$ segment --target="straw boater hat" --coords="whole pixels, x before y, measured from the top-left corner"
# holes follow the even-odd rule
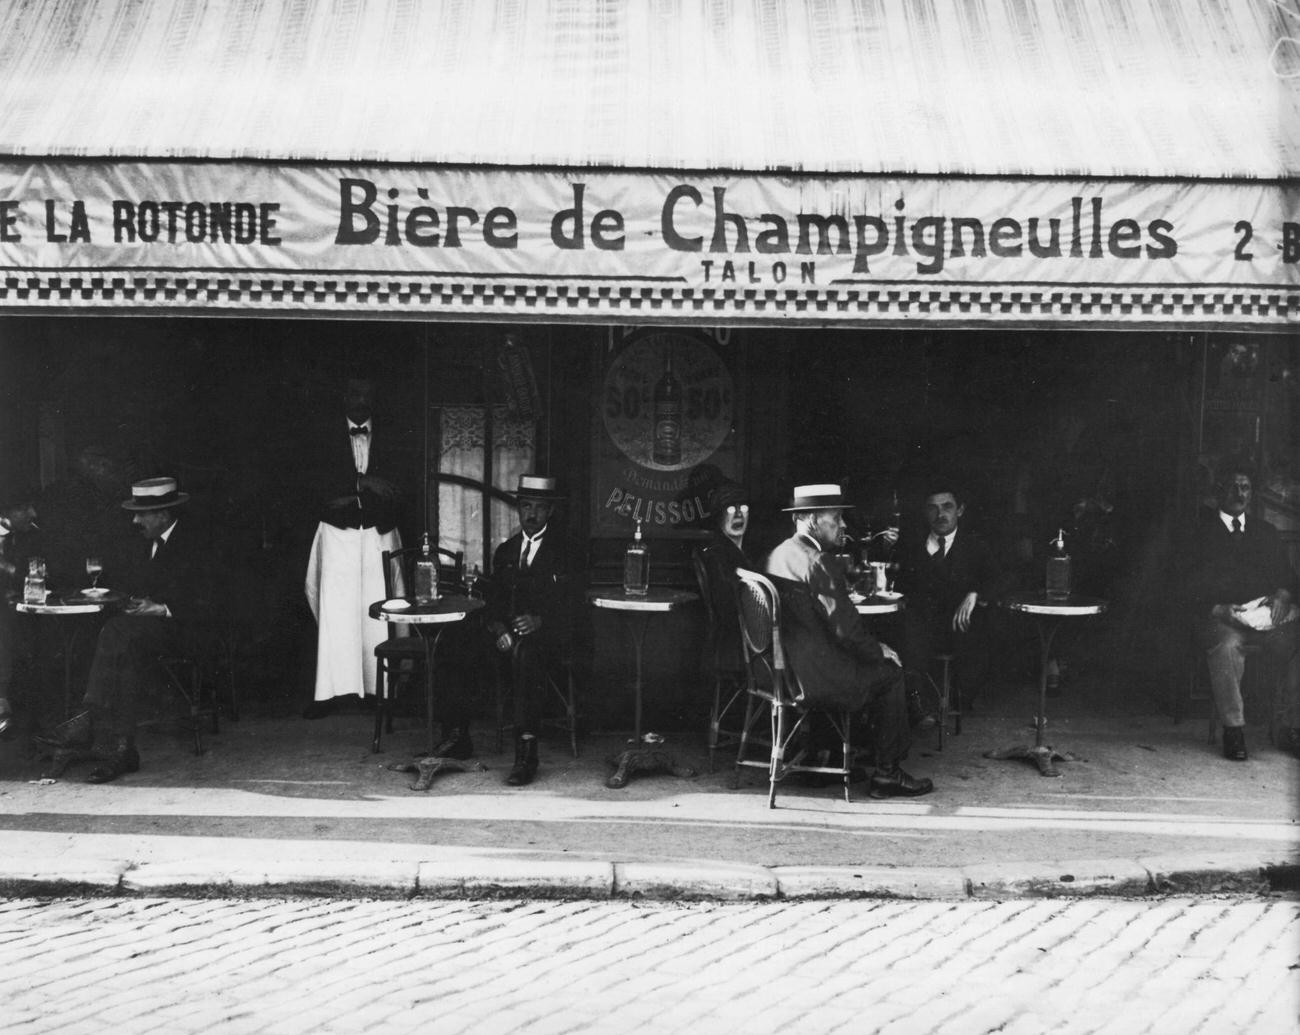
[[[557,478],[534,475],[520,475],[516,497],[520,501],[527,499],[545,501],[558,501],[566,498],[559,490]]]
[[[782,510],[789,512],[794,512],[827,509],[851,509],[854,505],[845,501],[839,484],[811,484],[798,486],[793,489],[791,504]]]
[[[159,477],[140,481],[132,484],[132,498],[122,503],[122,508],[130,511],[141,512],[165,509],[183,504],[189,500],[189,494],[177,491],[177,481],[172,477]]]

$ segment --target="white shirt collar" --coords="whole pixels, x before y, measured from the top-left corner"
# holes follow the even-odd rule
[[[367,420],[361,423],[355,423],[348,419],[348,423],[349,435],[352,429],[357,428],[364,428],[368,431],[372,431],[372,419],[368,418]]]
[[[1234,516],[1220,509],[1219,516],[1225,527],[1229,532],[1233,531],[1233,526]],[[1244,531],[1246,527],[1246,516],[1244,513],[1239,516],[1241,530]]]
[[[946,539],[946,546],[943,547],[945,553],[951,550],[953,544],[958,530],[954,529],[952,532],[948,533],[946,537],[941,537],[933,532],[929,533],[927,540],[927,552],[932,555],[937,552],[941,547],[941,538]]]

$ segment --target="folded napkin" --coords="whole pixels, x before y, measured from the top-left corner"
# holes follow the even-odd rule
[[[1267,632],[1276,627],[1272,620],[1271,609],[1267,597],[1261,597],[1245,603],[1232,606],[1232,617],[1235,622],[1255,631]],[[1297,619],[1300,614],[1300,608],[1293,603],[1279,624],[1286,624]]]

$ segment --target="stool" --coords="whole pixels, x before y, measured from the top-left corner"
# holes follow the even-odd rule
[[[953,736],[960,735],[962,731],[962,713],[960,695],[960,690],[953,687],[951,680],[951,664],[955,656],[951,653],[935,653],[934,660],[942,664],[941,683],[938,688],[939,704],[938,731],[938,750],[942,751],[948,719],[951,714],[954,723]]]

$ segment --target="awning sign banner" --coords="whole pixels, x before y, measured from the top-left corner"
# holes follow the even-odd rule
[[[432,275],[531,282],[657,282],[685,287],[832,287],[957,284],[1208,286],[1283,289],[1300,285],[1300,185],[1158,181],[900,178],[380,167],[176,162],[11,162],[0,164],[0,265],[13,272],[176,270],[264,275],[313,273],[365,277]]]

